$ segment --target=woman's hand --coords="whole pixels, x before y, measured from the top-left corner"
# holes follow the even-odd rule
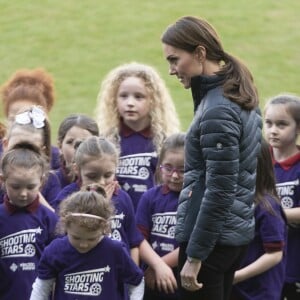
[[[194,260],[192,263],[187,260],[184,265],[180,273],[181,279],[181,283],[182,287],[189,291],[195,291],[201,289],[203,286],[203,284],[197,281],[197,277],[201,268],[201,261],[199,260]]]

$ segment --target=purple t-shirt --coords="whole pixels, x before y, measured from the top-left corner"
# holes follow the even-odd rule
[[[157,163],[157,153],[154,146],[152,138],[148,135],[137,132],[132,132],[126,135],[123,131],[119,134],[121,138],[120,145],[121,152],[116,174],[121,187],[129,194],[133,202],[134,209],[136,209],[140,198],[145,191],[154,186],[154,175]]]
[[[276,214],[272,214],[261,205],[257,205],[255,208],[255,236],[253,240],[249,245],[247,252],[240,266],[242,268],[250,264],[265,253],[264,244],[281,242],[284,243],[283,254],[283,260],[275,266],[269,270],[257,276],[251,278],[243,282],[241,282],[233,286],[233,293],[245,300],[257,300],[266,299],[279,300],[280,298],[285,276],[286,256],[287,228],[286,219],[282,208],[274,199],[269,196],[266,196],[273,209]]]
[[[83,299],[123,300],[125,296],[124,284],[138,285],[141,282],[143,275],[141,271],[136,265],[124,249],[121,243],[114,241],[105,236],[98,245],[85,254],[80,253],[70,244],[67,236],[64,237],[56,239],[45,249],[38,268],[38,277],[41,279],[47,279],[56,278],[56,284],[54,298],[57,300],[65,300],[72,299],[85,300]]]
[[[63,188],[61,190],[57,195],[54,201],[53,202],[53,208],[57,211],[59,210],[59,206],[61,202],[62,201],[72,194],[72,193],[76,192],[80,190],[80,186],[78,182],[77,181],[69,184]]]
[[[277,183],[276,186],[277,191],[281,199],[281,204],[284,209],[292,208],[296,207],[300,207],[300,153],[299,153],[292,157],[291,157],[285,161],[279,163],[274,161],[274,169]],[[288,233],[287,259],[286,274],[285,282],[291,283],[300,281],[300,258],[299,254],[300,252],[300,224],[289,224]]]
[[[150,189],[144,193],[139,202],[136,214],[137,227],[141,227],[149,233],[148,241],[152,247],[159,256],[163,256],[174,250],[179,246],[175,238],[176,214],[177,212],[179,192],[169,191],[165,185],[157,186]]]
[[[113,195],[112,199],[115,209],[115,214],[111,220],[111,232],[110,237],[114,240],[121,241],[125,244],[128,251],[132,248],[139,246],[143,239],[143,237],[138,230],[136,226],[134,211],[131,199],[127,193],[121,189],[117,189]],[[65,199],[71,194],[80,190],[81,189],[77,181],[66,186],[59,194],[56,200],[56,207],[58,207],[59,203]]]
[[[46,181],[43,185],[41,191],[41,193],[44,197],[47,202],[53,207],[55,199],[61,190],[61,186],[58,178],[54,171],[50,171],[47,176],[48,176]]]
[[[63,167],[61,167],[57,169],[56,168],[55,173],[60,183],[61,188],[63,188],[69,184],[72,183],[68,181],[67,177],[66,177],[62,168]]]
[[[121,241],[125,243],[125,244],[129,251],[131,248],[138,247],[144,238],[141,234],[137,228],[135,220],[135,215],[134,210],[130,196],[124,191],[119,188],[113,195],[112,199],[115,209],[115,213],[111,220],[111,232],[110,237],[114,240]]]
[[[59,168],[60,166],[60,151],[58,147],[52,145],[51,148],[51,157],[50,166],[51,170],[55,170]]]
[[[29,299],[31,292],[33,283],[37,275],[38,262],[46,245],[54,238],[54,232],[57,221],[57,216],[51,211],[43,205],[38,205],[35,211],[31,212],[24,209],[19,209],[14,212],[10,212],[4,203],[0,207],[0,245],[2,269],[6,269],[6,280],[0,279],[1,300],[24,299]],[[2,286],[5,282],[9,284],[9,288],[4,291]]]

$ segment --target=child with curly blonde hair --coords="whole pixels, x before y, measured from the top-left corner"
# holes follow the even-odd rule
[[[154,174],[157,162],[157,153],[159,153],[162,143],[166,137],[173,133],[179,132],[180,126],[175,107],[169,92],[164,82],[158,73],[153,67],[139,63],[134,62],[121,65],[110,71],[102,83],[100,91],[98,96],[96,112],[96,119],[98,123],[101,135],[109,138],[117,145],[120,150],[120,159],[117,174],[118,180],[122,188],[128,192],[131,197],[136,208],[140,197],[147,190],[154,185]]]

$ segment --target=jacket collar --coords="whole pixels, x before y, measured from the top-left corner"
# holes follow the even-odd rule
[[[201,101],[207,93],[208,91],[217,87],[223,84],[225,77],[224,75],[218,75],[208,76],[200,75],[191,78],[191,88],[194,105],[194,112],[196,112],[197,108]]]
[[[39,200],[39,196],[37,196],[35,200],[31,203],[28,205],[24,207],[20,207],[16,206],[10,202],[8,197],[6,194],[4,197],[4,205],[7,210],[10,214],[14,214],[16,212],[21,211],[30,213],[34,213],[38,208],[40,204]]]
[[[164,195],[168,194],[170,191],[170,190],[166,184],[163,184],[161,187],[161,193]]]
[[[147,138],[151,137],[151,130],[150,126],[140,131],[135,131],[128,127],[122,120],[120,126],[120,131],[122,136],[128,137],[136,133],[138,133]]]
[[[271,147],[271,153],[273,165],[278,164],[282,169],[287,170],[288,170],[294,165],[298,162],[300,161],[300,151],[294,155],[283,161],[278,162],[278,161],[275,160],[273,153],[273,149]]]
[[[164,196],[165,195],[172,192],[169,188],[167,185],[168,184],[162,184],[161,187],[161,192]],[[173,192],[174,193],[178,193],[178,194],[181,192]]]

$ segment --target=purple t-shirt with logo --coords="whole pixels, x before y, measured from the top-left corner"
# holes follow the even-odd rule
[[[133,202],[134,209],[136,209],[140,198],[145,191],[154,186],[154,175],[157,163],[157,153],[154,146],[152,138],[144,134],[137,132],[133,132],[130,134],[120,134],[121,137],[120,146],[121,151],[116,174],[121,187],[129,194]]]
[[[279,163],[274,160],[274,168],[276,179],[276,186],[277,192],[281,199],[281,204],[284,209],[300,207],[300,153],[295,155],[284,161]],[[285,282],[289,283],[298,282],[300,281],[300,255],[299,257],[300,249],[300,224],[289,224],[288,233],[287,259],[286,274]]]
[[[261,274],[239,283],[233,286],[233,294],[237,295],[243,299],[248,300],[257,300],[266,299],[279,300],[280,298],[285,276],[286,256],[287,230],[287,225],[285,216],[282,208],[271,196],[266,196],[273,209],[276,214],[272,214],[261,205],[257,205],[255,208],[255,236],[253,240],[249,245],[247,252],[240,266],[242,268],[250,264],[264,254],[265,255],[264,244],[281,243],[283,244],[283,258],[280,263],[279,263],[267,271]]]
[[[29,212],[23,209],[18,210],[10,213],[3,203],[0,207],[0,244],[2,269],[6,269],[5,282],[2,277],[0,281],[1,300],[24,299],[29,299],[31,292],[33,283],[37,275],[38,262],[46,245],[54,238],[54,233],[57,220],[57,216],[51,211],[43,205],[38,205],[37,209],[33,212]],[[7,288],[3,291],[2,285],[6,282],[9,283]]]
[[[111,222],[111,232],[110,237],[114,240],[116,240],[124,242],[129,250],[134,247],[138,247],[144,238],[141,234],[137,228],[135,219],[135,215],[134,210],[130,196],[124,191],[119,188],[113,195],[112,200],[114,204],[115,208],[115,213],[112,217]]]
[[[144,238],[140,233],[136,226],[135,217],[134,211],[131,199],[127,193],[121,189],[117,189],[114,193],[112,197],[112,201],[114,205],[115,209],[115,215],[111,219],[111,232],[110,237],[115,240],[125,243],[128,252],[131,248],[138,247]],[[71,194],[80,190],[79,182],[73,182],[65,187],[59,194],[56,200],[56,207],[58,207],[60,202],[67,198]]]
[[[78,299],[82,300],[86,299],[123,300],[126,296],[124,288],[124,284],[138,285],[141,281],[143,276],[142,272],[136,265],[124,249],[121,243],[114,241],[105,236],[98,245],[86,253],[80,253],[70,244],[67,236],[55,240],[45,249],[40,262],[38,270],[38,277],[43,280],[54,278],[56,279],[56,284],[54,298],[58,300]]]
[[[152,247],[159,256],[163,256],[174,250],[179,246],[175,238],[176,215],[177,211],[179,193],[168,190],[166,186],[163,185],[154,187],[145,192],[141,198],[136,213],[136,218],[137,226],[141,227],[149,233],[148,241]]]

